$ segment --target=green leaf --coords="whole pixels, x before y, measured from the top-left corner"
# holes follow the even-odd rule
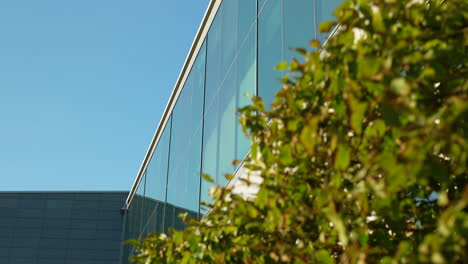
[[[211,183],[215,183],[214,182],[213,178],[210,177],[210,175],[202,173],[201,175],[204,180]]]
[[[337,24],[337,22],[335,21],[326,21],[321,23],[320,24],[318,28],[318,30],[321,34],[322,33],[330,32],[331,28]]]
[[[184,233],[180,231],[177,231],[173,233],[172,236],[174,240],[175,243],[180,244],[183,242],[183,235]]]
[[[288,63],[284,61],[282,62],[281,62],[275,66],[275,70],[279,71],[283,71],[288,69],[289,67],[289,63]]]
[[[301,132],[300,137],[300,139],[302,143],[305,147],[307,151],[309,154],[313,154],[315,146],[318,140],[317,136],[317,132],[319,117],[312,117],[308,122]]]
[[[288,122],[287,127],[289,131],[296,131],[298,128],[301,121],[298,119],[293,119]]]
[[[358,65],[358,78],[365,78],[370,79],[375,78],[375,77],[379,72],[384,62],[382,59],[374,56],[372,56],[368,57],[360,58],[357,63]]]
[[[372,8],[372,25],[375,31],[378,32],[382,33],[386,31],[385,25],[384,22],[380,8]]]
[[[232,174],[225,174],[225,178],[229,181],[233,179],[234,177],[234,175]]]
[[[291,151],[292,153],[291,146],[289,145],[283,145],[280,149],[280,153],[279,158],[280,156],[280,162],[284,164],[289,164],[293,162],[293,157]]]
[[[307,50],[303,48],[292,48],[290,49],[296,52],[301,55],[305,56],[307,54]]]
[[[127,240],[123,243],[135,246],[140,246],[141,242],[139,240],[133,239],[129,239]]]
[[[346,145],[342,144],[340,146],[339,144],[338,150],[335,157],[335,168],[339,170],[343,170],[347,169],[350,163],[350,157],[351,153],[349,148]]]
[[[316,40],[311,40],[309,43],[310,46],[315,48],[319,48],[321,45],[320,41]]]
[[[368,103],[364,102],[360,102],[355,98],[352,96],[350,96],[349,100],[348,100],[351,111],[351,117],[350,124],[353,130],[359,135],[362,133],[362,124],[368,105]]]
[[[409,93],[411,89],[410,90],[410,86],[407,82],[405,78],[399,77],[400,78],[396,78],[391,81],[391,89],[398,94],[402,95],[403,96],[407,96]]]
[[[334,262],[334,261],[332,257],[329,252],[323,249],[320,250],[316,252],[316,256],[318,263],[323,264],[333,264]]]

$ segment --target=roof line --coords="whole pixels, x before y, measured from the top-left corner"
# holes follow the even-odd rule
[[[125,203],[125,207],[128,207],[135,193],[141,179],[144,173],[156,146],[163,132],[167,122],[170,116],[181,91],[201,47],[222,0],[211,0],[205,13],[188,54],[186,58],[176,83],[170,97],[148,149],[146,153],[132,187]]]

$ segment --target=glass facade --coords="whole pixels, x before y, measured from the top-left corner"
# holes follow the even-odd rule
[[[250,99],[246,95],[257,95],[263,98],[267,106],[271,105],[275,92],[282,86],[278,81],[283,73],[274,70],[275,65],[282,61],[288,61],[297,54],[291,48],[300,47],[307,47],[309,40],[317,38],[323,41],[326,36],[319,34],[315,29],[319,23],[333,19],[332,12],[342,0],[222,0],[204,38],[198,41],[202,44],[186,77],[178,97],[175,102],[156,145],[128,208],[125,230],[127,238],[137,238],[147,235],[151,232],[167,232],[169,228],[183,229],[184,225],[178,217],[180,213],[187,213],[192,217],[200,218],[207,212],[199,206],[200,201],[210,201],[208,193],[212,184],[200,179],[201,172],[208,174],[215,180],[216,184],[225,185],[227,181],[224,175],[235,171],[236,167],[231,164],[234,159],[241,160],[248,154],[250,140],[245,137],[238,121],[237,109],[250,103]],[[131,254],[131,249],[127,249],[125,255]]]

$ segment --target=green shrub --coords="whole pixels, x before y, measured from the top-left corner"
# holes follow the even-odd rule
[[[339,27],[321,51],[318,41],[310,41],[315,51],[298,50],[303,59],[280,64],[277,70],[286,70],[283,88],[278,92],[270,110],[266,111],[261,98],[254,98],[253,104],[240,110],[244,131],[253,138],[250,157],[244,162],[251,172],[262,176],[263,181],[255,199],[246,199],[218,186],[214,194],[216,201],[203,221],[190,221],[187,230],[174,232],[170,236],[156,235],[134,243],[139,251],[134,261],[141,263],[359,263],[467,263],[468,217],[467,213],[468,193],[467,181],[468,129],[467,34],[468,0],[435,1],[395,0],[353,0],[344,2],[335,12]],[[320,31],[327,32],[336,24],[331,22],[320,25]]]

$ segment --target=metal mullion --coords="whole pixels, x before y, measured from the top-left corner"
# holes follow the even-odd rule
[[[202,121],[201,128],[201,138],[200,165],[199,186],[199,197],[198,202],[199,200],[198,213],[198,219],[201,219],[201,196],[202,188],[201,190],[202,184],[203,162],[204,139],[204,126],[205,112],[206,86],[207,68],[208,46],[208,38],[206,38],[205,43],[205,49],[204,68],[204,72],[203,93],[202,115],[201,123]]]
[[[165,220],[167,204],[168,185],[169,176],[170,168],[170,163],[171,149],[172,131],[173,116],[171,114],[170,119],[169,140],[168,157],[167,162],[166,181],[165,202],[164,200],[163,222],[162,229],[163,233],[165,229]]]

